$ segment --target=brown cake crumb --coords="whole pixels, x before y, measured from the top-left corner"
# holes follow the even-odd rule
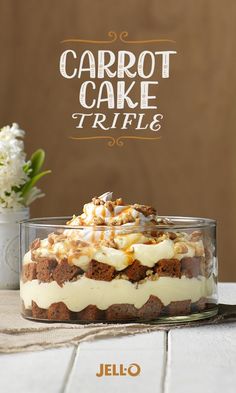
[[[70,312],[66,305],[62,302],[57,302],[59,303],[55,303],[51,304],[48,310],[48,319],[51,320],[69,320],[70,318]]]
[[[133,305],[127,304],[112,304],[106,311],[106,320],[111,321],[116,321],[121,320],[119,321],[126,320],[131,320],[136,318],[137,316],[137,310]]]
[[[77,318],[82,321],[95,321],[104,320],[105,316],[105,312],[102,310],[101,310],[94,305],[90,305],[81,311],[77,313]]]
[[[47,310],[47,309],[40,308],[36,303],[37,302],[32,301],[32,317],[39,319],[48,319]]]
[[[207,299],[203,297],[201,297],[197,302],[193,303],[192,304],[192,311],[194,312],[199,311],[197,312],[203,311],[206,307],[206,305]]]
[[[66,259],[65,259],[58,263],[57,265],[53,271],[52,274],[53,279],[58,283],[58,285],[62,286],[62,285],[65,281],[69,281],[76,277],[80,274],[83,274],[83,270],[80,268],[74,265],[70,265]]]
[[[36,264],[36,266],[37,276],[38,280],[45,282],[50,282],[52,279],[52,273],[55,268],[57,265],[57,261],[53,259],[45,259],[40,261]]]
[[[191,313],[191,300],[185,300],[183,301],[172,301],[168,306],[168,315],[170,316],[183,315],[187,315]]]
[[[180,278],[181,276],[181,268],[180,261],[177,259],[162,259],[160,260],[159,260],[154,269],[155,272],[158,273],[159,276],[165,276],[176,277]]]
[[[157,318],[160,314],[164,306],[163,305],[163,304],[159,298],[153,295],[151,295],[148,300],[138,311],[138,317],[144,319],[149,320]]]
[[[23,282],[29,281],[33,280],[37,278],[36,267],[36,263],[27,263],[22,266],[22,278]]]
[[[201,257],[186,257],[181,259],[181,271],[186,277],[190,278],[199,276],[201,272]]]
[[[97,261],[93,260],[91,261],[90,261],[88,269],[86,273],[85,274],[87,278],[90,278],[95,280],[110,281],[114,278],[115,270],[115,268],[114,267],[107,264],[101,263]]]
[[[141,280],[145,278],[146,277],[146,273],[149,268],[145,266],[141,265],[141,263],[137,260],[135,260],[132,264],[122,271],[122,273],[126,274],[128,278],[131,282],[136,282]]]

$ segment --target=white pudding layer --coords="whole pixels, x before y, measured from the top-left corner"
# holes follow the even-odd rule
[[[36,280],[29,281],[20,285],[21,289],[20,293],[26,309],[31,308],[32,301],[36,302],[39,307],[47,309],[52,303],[61,302],[65,303],[70,311],[79,312],[89,305],[96,305],[99,309],[104,310],[114,304],[128,303],[133,305],[137,308],[141,308],[147,301],[151,295],[157,296],[166,307],[171,301],[191,300],[191,302],[196,302],[202,297],[212,297],[215,292],[215,284],[212,276],[208,278],[202,276],[190,279],[184,276],[180,278],[160,277],[155,281],[147,280],[139,284],[122,279],[113,280],[109,282],[90,279],[83,276],[75,282],[65,282],[61,288],[55,281],[48,283],[43,283]]]

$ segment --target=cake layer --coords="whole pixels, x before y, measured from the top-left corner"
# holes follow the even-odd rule
[[[65,259],[58,263],[55,259],[43,259],[38,262],[34,262],[23,265],[21,278],[23,282],[30,281],[37,279],[42,282],[47,282],[56,281],[61,286],[68,281],[74,281],[80,278],[83,274],[88,278],[96,280],[107,281],[123,278],[131,281],[132,282],[138,282],[148,277],[152,280],[156,280],[160,277],[164,276],[181,278],[182,274],[189,278],[196,277],[202,275],[206,275],[204,264],[204,260],[200,257],[187,257],[180,261],[177,259],[162,259],[151,269],[143,265],[137,260],[120,272],[117,272],[114,267],[108,264],[102,263],[95,260],[90,261],[88,268],[85,272],[77,266],[71,264]]]
[[[215,290],[215,285],[213,275],[208,278],[202,276],[197,278],[188,278],[184,276],[180,278],[162,277],[155,281],[147,280],[139,284],[130,282],[129,280],[118,279],[110,281],[97,281],[83,276],[76,281],[67,282],[61,287],[54,281],[47,283],[43,283],[37,280],[28,281],[20,284],[21,290],[21,297],[26,308],[31,308],[32,301],[36,302],[39,307],[45,309],[49,308],[51,304],[58,302],[63,302],[71,311],[78,312],[90,305],[97,306],[100,310],[104,310],[114,304],[129,304],[133,305],[138,309],[142,307],[148,300],[151,295],[158,297],[165,307],[173,301],[191,300],[191,302],[196,302],[202,297],[206,298],[214,296]]]
[[[88,322],[114,322],[147,321],[156,320],[160,317],[186,316],[192,313],[201,312],[214,308],[217,306],[213,303],[208,303],[206,298],[200,298],[197,302],[191,303],[191,300],[174,301],[166,306],[155,296],[151,295],[146,303],[139,309],[129,304],[114,304],[105,310],[101,310],[97,307],[93,305],[88,306],[80,312],[74,312],[69,310],[63,302],[52,303],[48,309],[41,308],[33,300],[31,309],[25,309],[24,304],[22,304],[22,312],[25,317],[34,319],[55,321]]]

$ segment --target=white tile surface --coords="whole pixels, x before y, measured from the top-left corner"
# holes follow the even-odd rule
[[[232,304],[236,304],[236,283],[220,283],[218,286],[219,303]]]
[[[168,362],[165,388],[165,393],[224,393],[235,393],[236,389],[236,323],[226,325],[209,326],[197,328],[173,330],[169,332],[168,349]]]
[[[101,340],[90,343],[81,343],[67,387],[66,393],[96,393],[100,392],[105,393],[111,392],[138,393],[157,393],[162,391],[162,378],[164,374],[165,362],[165,332],[154,332],[156,333],[145,334],[106,340]],[[99,377],[95,375],[99,370],[101,364],[116,364],[116,372],[119,371],[119,365],[123,364],[126,370],[130,364],[135,363],[139,365],[141,370],[139,375],[134,377],[127,375],[122,376],[118,375],[106,376]]]
[[[6,393],[58,393],[65,382],[71,357],[73,353],[73,348],[60,348],[58,349],[53,349],[36,352],[29,352],[14,354],[4,354],[0,356],[0,393]]]

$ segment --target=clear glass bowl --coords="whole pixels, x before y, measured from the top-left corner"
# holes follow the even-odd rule
[[[217,267],[216,244],[216,222],[211,219],[183,217],[166,217],[171,222],[166,225],[136,226],[132,225],[114,226],[92,226],[82,227],[65,225],[69,218],[47,218],[27,220],[21,223],[21,269],[20,292],[22,304],[22,316],[35,320],[79,323],[114,322],[132,322],[165,323],[189,321],[211,317],[217,313]]]

